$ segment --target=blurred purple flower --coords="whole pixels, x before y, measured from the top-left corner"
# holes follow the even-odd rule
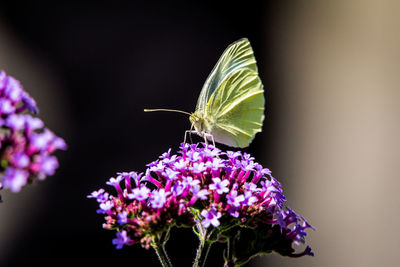
[[[127,235],[127,232],[125,231],[121,231],[123,232],[117,232],[116,234],[116,238],[112,240],[112,242],[115,246],[116,244],[116,249],[122,249],[122,248],[125,244],[129,243],[130,239]]]
[[[19,82],[11,76],[7,76],[4,71],[0,71],[0,148],[0,159],[1,161],[0,170],[3,174],[0,178],[0,182],[6,189],[10,189],[13,192],[18,192],[25,184],[38,178],[43,179],[49,175],[53,175],[58,165],[58,161],[56,157],[51,155],[57,149],[66,150],[66,144],[64,140],[56,135],[48,129],[44,127],[44,123],[38,118],[33,117],[26,112],[37,113],[38,110],[35,102],[23,88]]]
[[[16,169],[12,167],[8,167],[5,172],[3,178],[3,183],[4,187],[9,189],[13,192],[19,192],[21,189],[26,183],[29,176],[29,174],[26,170]]]

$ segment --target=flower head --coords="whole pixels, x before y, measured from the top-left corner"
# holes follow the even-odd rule
[[[51,154],[57,149],[66,150],[66,144],[64,140],[45,127],[43,121],[31,115],[36,114],[38,110],[34,99],[30,97],[28,93],[24,91],[20,83],[12,77],[7,75],[4,71],[0,71],[0,171],[3,175],[0,178],[0,182],[4,188],[11,190],[13,192],[19,192],[25,184],[36,179],[44,179],[46,176],[53,175],[58,166],[58,159]]]
[[[112,178],[107,184],[116,188],[117,194],[108,193],[103,189],[94,192],[87,197],[97,199],[100,207],[98,212],[106,214],[104,228],[109,229],[116,229],[118,238],[112,241],[119,248],[126,244],[140,243],[143,247],[148,248],[155,236],[159,236],[175,225],[191,227],[196,224],[204,229],[211,227],[216,231],[220,231],[221,236],[233,238],[239,233],[239,229],[253,229],[257,234],[265,232],[257,230],[262,225],[262,229],[270,229],[274,235],[274,242],[280,246],[267,249],[278,251],[285,250],[288,256],[296,255],[290,245],[304,242],[305,230],[311,227],[305,220],[290,209],[284,207],[285,198],[279,182],[271,176],[271,172],[260,165],[250,155],[239,151],[233,152],[224,152],[210,145],[202,144],[181,144],[180,149],[176,155],[172,155],[171,148],[155,161],[149,164],[144,176],[119,175],[124,179]],[[263,244],[247,244],[251,246],[259,247]],[[311,255],[311,251],[305,250],[306,254]],[[236,229],[231,234],[228,229]]]

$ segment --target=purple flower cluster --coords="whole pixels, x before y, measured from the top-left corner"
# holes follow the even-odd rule
[[[226,230],[235,227],[253,228],[261,223],[279,227],[281,233],[285,233],[283,237],[291,243],[304,243],[305,229],[312,228],[304,219],[288,208],[284,207],[285,197],[282,193],[281,184],[272,176],[270,171],[254,161],[253,157],[246,153],[229,151],[224,152],[210,145],[187,144],[182,143],[177,155],[171,155],[171,149],[165,153],[157,160],[149,164],[145,173],[138,174],[134,172],[126,173],[118,173],[117,178],[111,178],[107,183],[115,188],[116,194],[110,193],[103,189],[94,192],[87,197],[97,199],[99,206],[98,213],[106,214],[104,228],[117,230],[117,237],[112,241],[118,248],[140,242],[142,246],[148,248],[152,241],[152,237],[159,235],[174,225],[190,227],[196,224],[204,229],[214,229],[222,233]],[[307,247],[305,254],[312,254],[311,250]]]
[[[38,118],[31,115],[38,112],[35,100],[24,90],[19,82],[11,76],[7,76],[4,71],[0,71],[0,171],[3,173],[0,177],[0,186],[8,189],[14,192],[19,192],[25,184],[37,178],[41,180],[49,175],[53,175],[58,166],[58,162],[56,157],[51,154],[58,149],[66,150],[66,144],[64,140],[56,135],[48,129],[44,127],[44,123]]]

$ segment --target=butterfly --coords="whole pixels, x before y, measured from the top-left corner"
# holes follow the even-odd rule
[[[264,118],[264,103],[265,103],[263,86],[259,76],[255,58],[251,45],[247,38],[242,38],[228,46],[209,75],[201,90],[197,103],[195,111],[192,113],[178,110],[160,109],[145,109],[146,112],[153,111],[172,111],[188,114],[192,127],[188,132],[198,134],[206,140],[210,140],[230,146],[243,148],[249,146],[256,134],[261,131]]]

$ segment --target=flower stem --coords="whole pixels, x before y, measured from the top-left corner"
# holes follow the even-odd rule
[[[201,223],[198,223],[195,228],[198,230],[193,229],[197,235],[198,235],[200,243],[198,248],[197,250],[196,257],[193,264],[193,267],[204,267],[210,249],[213,242],[213,241],[210,240],[211,235],[213,234],[214,230],[209,230],[201,225]]]
[[[225,261],[224,267],[234,267],[237,265],[232,261],[227,261],[226,263]]]
[[[235,267],[235,260],[234,260],[232,251],[233,249],[233,237],[229,238],[226,244],[227,245],[226,250],[224,267]]]
[[[210,249],[212,244],[212,242],[209,242],[205,239],[200,239],[200,243],[198,248],[197,251],[196,257],[194,262],[193,267],[204,267]]]
[[[171,267],[173,266],[169,258],[165,249],[165,246],[158,245],[154,245],[151,247],[153,247],[158,257],[160,262],[163,267]]]

